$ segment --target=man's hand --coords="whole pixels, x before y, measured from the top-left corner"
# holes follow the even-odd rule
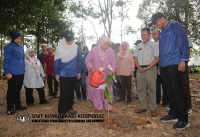
[[[158,75],[160,75],[160,70],[159,66],[157,71]]]
[[[185,70],[186,66],[185,61],[180,61],[179,65],[178,66],[178,71],[185,72]]]
[[[8,80],[12,78],[12,74],[6,74],[6,77]]]
[[[143,70],[140,66],[138,69],[140,73],[143,73]]]
[[[77,74],[77,79],[79,80],[81,78],[81,74]]]
[[[143,68],[140,67],[138,70],[141,72],[139,73],[143,73],[147,71],[149,69],[147,67]]]
[[[58,76],[56,76],[56,81],[60,82],[60,77]]]

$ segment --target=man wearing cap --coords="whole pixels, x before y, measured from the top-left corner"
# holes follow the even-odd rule
[[[28,108],[21,105],[20,95],[20,92],[22,87],[24,76],[25,70],[25,66],[24,59],[25,61],[24,51],[23,47],[19,45],[21,41],[22,37],[20,33],[16,31],[10,33],[10,36],[12,40],[11,43],[10,43],[4,47],[4,70],[5,75],[7,79],[8,84],[8,88],[6,97],[7,101],[7,114],[12,115],[16,114],[17,113],[16,110],[24,110]]]
[[[44,65],[44,70],[45,74],[47,77],[47,82],[50,94],[50,96],[53,96],[55,98],[57,94],[58,90],[58,81],[56,81],[54,74],[54,54],[53,49],[51,45],[48,45],[47,47],[48,55],[44,57],[43,61]],[[54,84],[51,82],[54,81]],[[53,88],[53,84],[54,86],[54,91]]]
[[[134,52],[134,58],[135,64],[138,70],[136,75],[137,83],[137,94],[140,102],[139,109],[138,107],[135,111],[135,113],[141,113],[147,110],[146,95],[147,97],[146,91],[146,87],[148,87],[149,93],[149,106],[151,110],[151,115],[153,116],[157,116],[156,107],[157,109],[156,100],[156,87],[157,69],[156,64],[158,63],[159,59],[159,49],[158,44],[150,40],[151,35],[150,33],[150,29],[148,28],[143,28],[141,31],[141,37],[143,41],[142,43],[138,44]]]
[[[174,129],[181,130],[191,126],[190,125],[189,121],[188,123],[187,106],[186,95],[185,95],[181,81],[182,75],[185,71],[186,65],[187,60],[188,62],[188,49],[189,45],[187,36],[182,24],[181,24],[177,22],[167,21],[164,17],[163,13],[159,12],[158,12],[153,15],[152,16],[152,20],[150,24],[148,25],[154,25],[160,29],[162,29],[162,30],[159,36],[159,55],[160,59],[159,64],[159,68],[158,72],[160,73],[164,88],[167,94],[167,96],[169,100],[169,104],[170,110],[167,116],[164,117],[160,119],[163,122],[168,122],[172,121],[176,122],[173,126]]]

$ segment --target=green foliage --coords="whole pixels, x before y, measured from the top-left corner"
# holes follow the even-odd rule
[[[189,35],[193,42],[197,44],[198,45],[200,44],[200,40],[199,39],[200,35],[199,30],[200,32],[200,22],[199,18],[200,12],[199,7],[200,1],[198,0],[164,0],[166,1],[160,0],[142,0],[144,1],[140,4],[138,12],[137,17],[143,21],[145,27],[149,25],[151,17],[154,13],[159,11],[164,13],[166,19],[171,20],[177,21],[183,24],[188,35]]]
[[[107,75],[105,84],[106,86],[106,88],[104,92],[104,97],[107,99],[108,103],[112,104],[112,97],[111,93],[109,89],[109,87],[113,81],[113,78],[116,78],[114,79],[120,82],[121,82],[121,80],[119,76],[113,73],[111,73]]]

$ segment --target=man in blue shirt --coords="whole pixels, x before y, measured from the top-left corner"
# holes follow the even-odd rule
[[[169,105],[170,109],[169,114],[165,117],[161,118],[162,123],[163,122],[168,122],[172,121],[176,122],[173,126],[174,129],[181,130],[187,128],[185,127],[190,127],[190,123],[188,121],[187,109],[186,96],[183,90],[182,81],[182,75],[185,71],[186,65],[187,60],[188,62],[188,39],[185,31],[183,27],[184,26],[177,22],[167,21],[164,17],[163,13],[159,12],[158,12],[153,15],[152,16],[152,20],[150,24],[148,25],[154,25],[158,28],[162,30],[159,36],[159,50],[160,48],[159,55],[159,68],[158,72],[161,76],[162,81],[163,83],[164,89],[166,92],[169,99]]]
[[[28,108],[21,105],[20,95],[20,93],[22,86],[24,77],[25,69],[25,65],[24,61],[25,59],[24,55],[24,51],[23,47],[19,45],[21,41],[22,37],[20,33],[16,31],[10,33],[10,36],[12,40],[9,44],[5,46],[4,51],[4,72],[8,81],[8,87],[6,99],[7,99],[7,114],[12,115],[16,114],[17,113],[16,110],[24,110]]]

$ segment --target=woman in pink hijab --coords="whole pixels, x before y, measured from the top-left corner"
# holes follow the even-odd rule
[[[106,79],[106,77],[110,72],[108,66],[110,66],[112,70],[115,70],[116,66],[116,61],[115,57],[114,52],[109,46],[111,43],[109,37],[105,36],[102,36],[99,41],[98,45],[92,48],[85,60],[86,66],[88,70],[89,73],[91,73],[95,71],[95,69],[100,69],[98,68],[103,67],[104,69],[104,76]],[[104,97],[105,86],[103,89],[102,87],[104,86],[100,86],[97,88],[93,87],[88,83],[88,97],[93,103],[95,110],[97,113],[103,110],[103,103],[105,107],[105,110],[109,110],[109,112],[114,113],[118,112],[114,110],[113,111],[111,104],[107,104],[107,100]],[[112,91],[112,85],[109,86],[111,93]],[[87,80],[90,81],[90,78]],[[111,94],[112,96],[112,93]]]
[[[132,91],[131,80],[133,75],[134,77],[134,70],[135,66],[133,56],[129,49],[129,45],[128,42],[124,41],[120,46],[120,50],[117,55],[117,65],[116,72],[117,70],[117,75],[120,76],[121,81],[121,85],[119,91],[120,95],[120,99],[117,101],[124,101],[125,99],[125,95],[124,97],[125,91],[125,86],[126,88],[128,93],[127,96],[127,103],[133,102],[132,101],[131,93]]]

